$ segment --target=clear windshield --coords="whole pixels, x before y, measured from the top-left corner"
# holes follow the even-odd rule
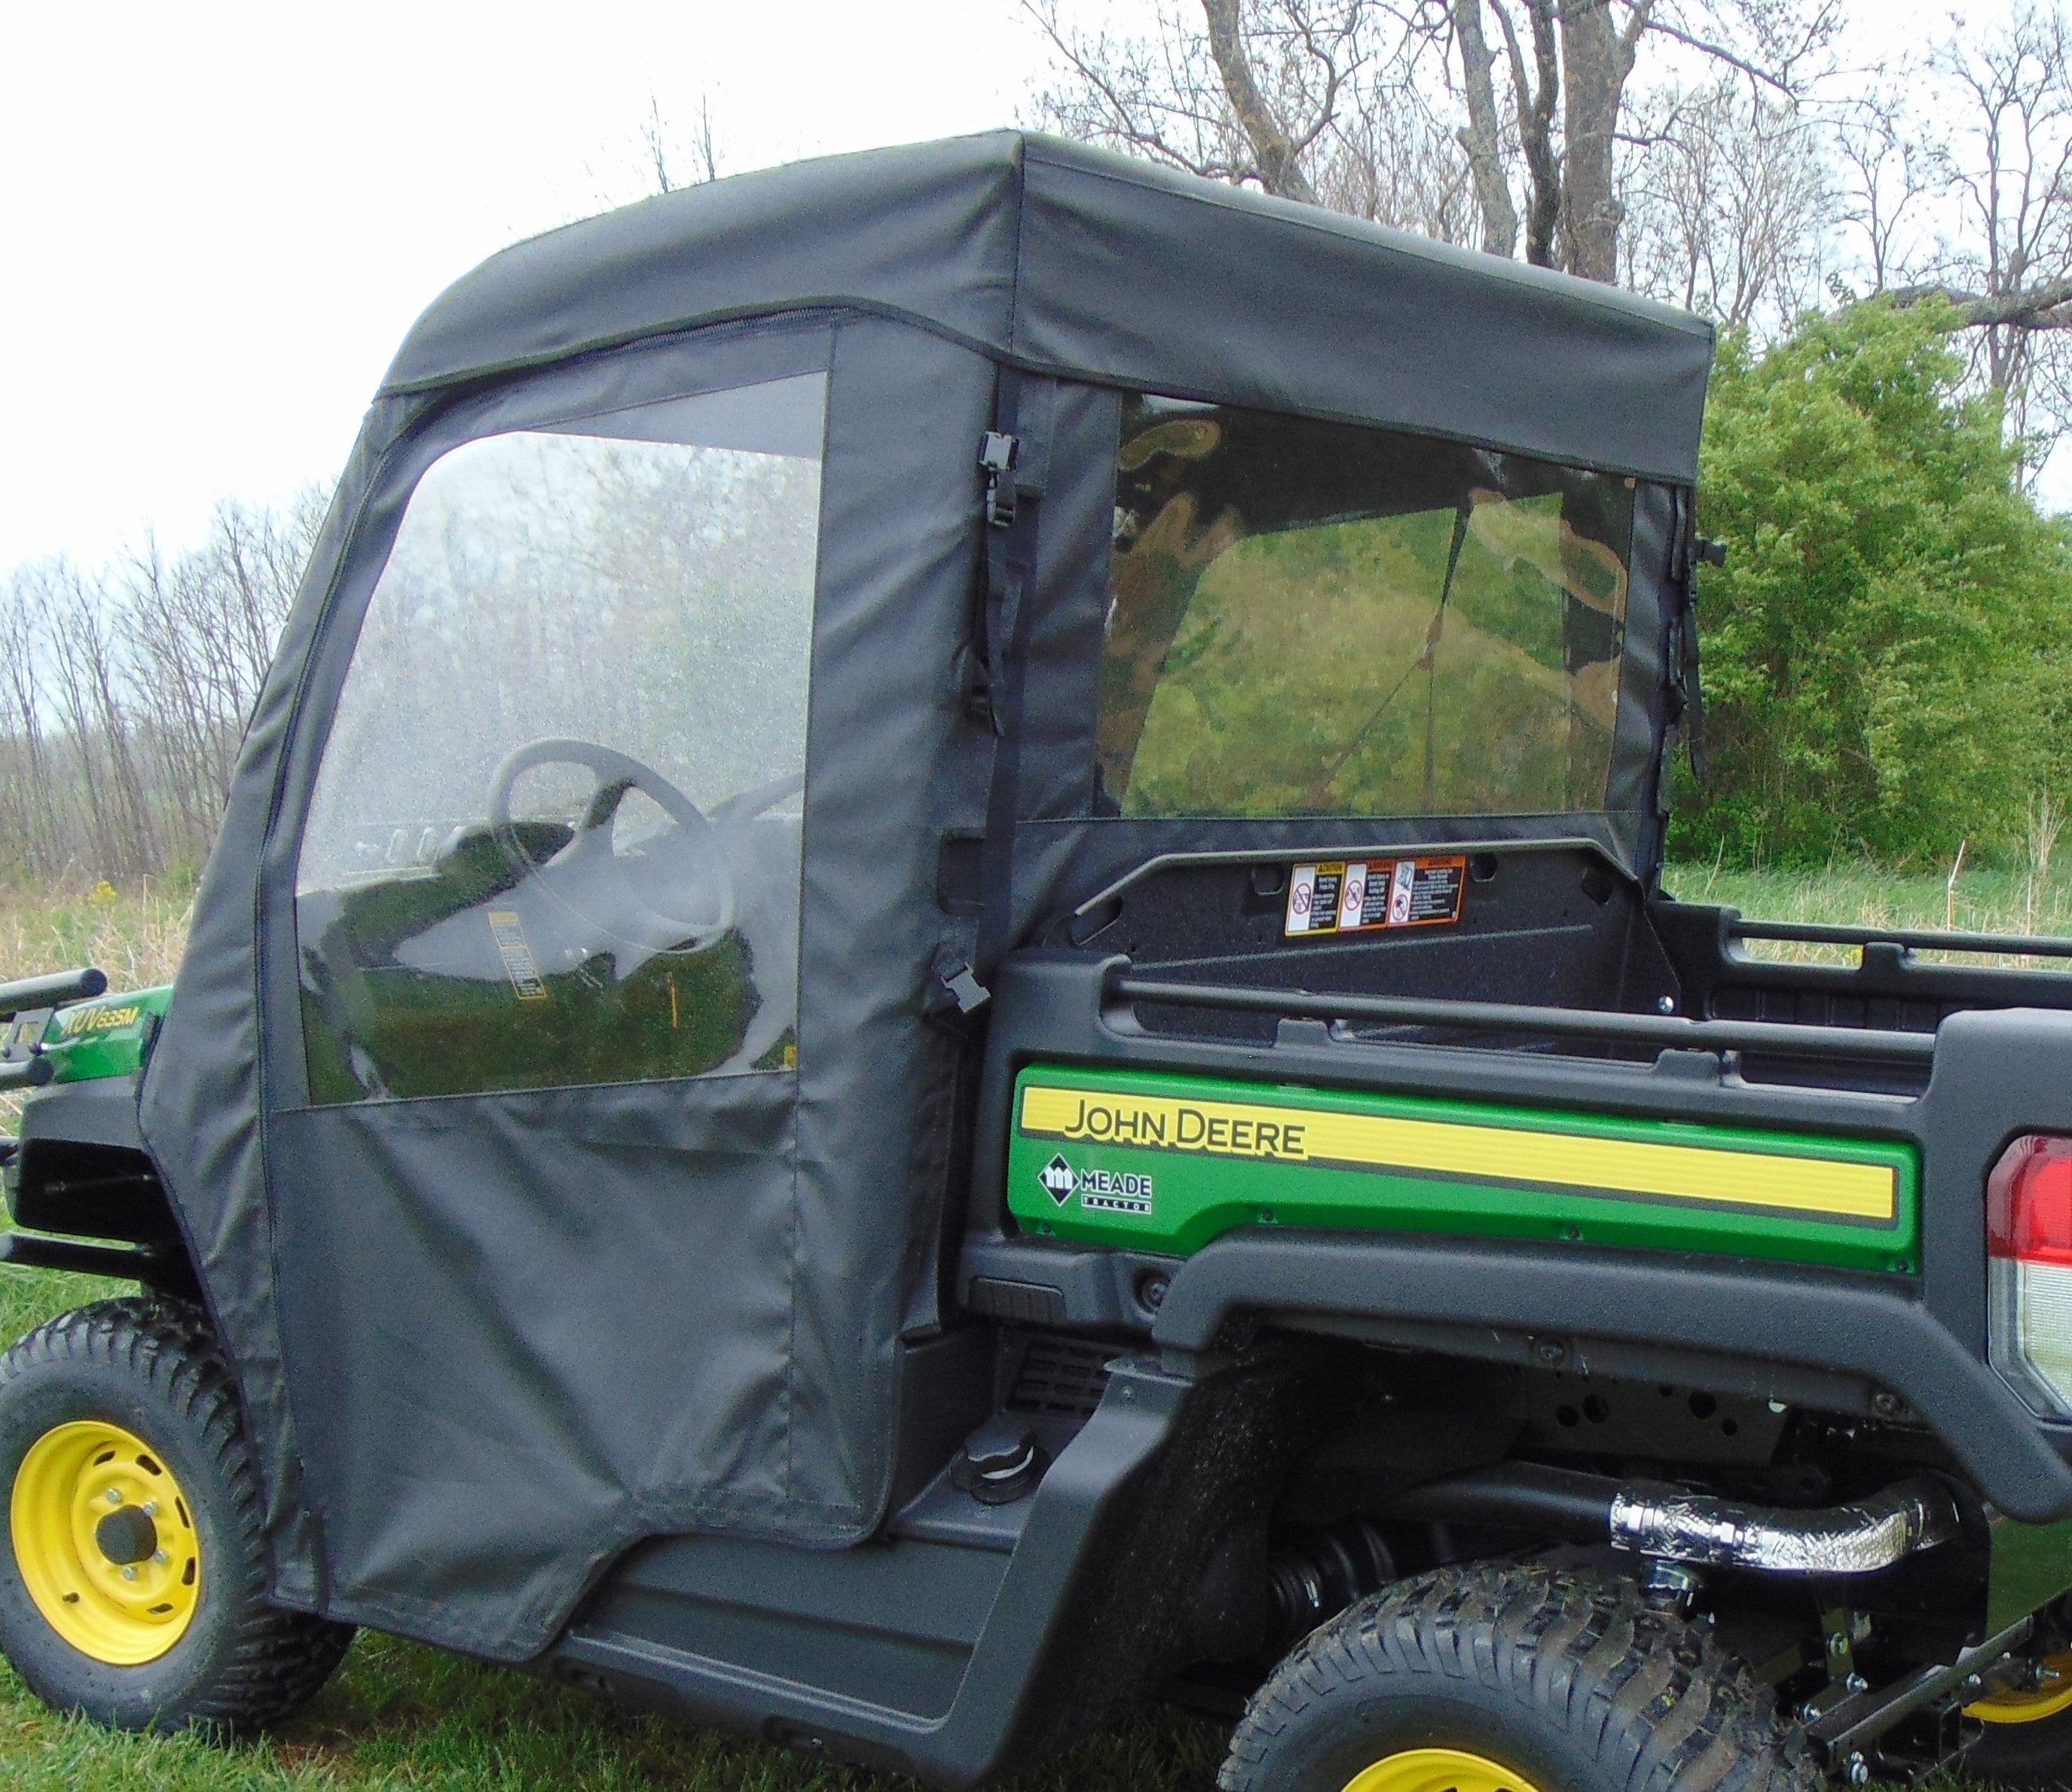
[[[1104,808],[1145,817],[1557,814],[1605,808],[1623,644],[1633,502],[1631,480],[1396,433],[1145,397],[1127,403],[1119,456],[1115,543],[1100,689],[1097,746]]]

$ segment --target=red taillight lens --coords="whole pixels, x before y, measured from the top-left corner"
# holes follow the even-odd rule
[[[2016,1139],[1992,1170],[1988,1189],[1988,1246],[1993,1256],[2027,1262],[2072,1266],[2072,1139],[2031,1135]]]
[[[2060,1420],[2072,1419],[2072,1139],[2030,1135],[2013,1141],[1994,1168],[1988,1182],[1987,1215],[1989,1252],[1989,1356],[1994,1366],[2037,1414]]]

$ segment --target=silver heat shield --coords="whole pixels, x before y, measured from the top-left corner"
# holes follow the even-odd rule
[[[1864,1499],[1828,1508],[1803,1510],[1749,1507],[1709,1496],[1622,1488],[1610,1509],[1610,1537],[1614,1546],[1661,1560],[1803,1575],[1860,1575],[1888,1568],[1911,1552],[1944,1542],[1957,1534],[1956,1513],[1950,1496],[1938,1483],[1922,1477],[1901,1482]]]

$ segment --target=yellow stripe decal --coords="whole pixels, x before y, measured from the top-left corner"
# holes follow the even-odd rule
[[[1598,1138],[1564,1132],[1370,1116],[1305,1108],[1201,1100],[1030,1085],[1023,1088],[1020,1126],[1025,1134],[1268,1161],[1397,1170],[1890,1222],[1896,1217],[1897,1175],[1893,1167],[1765,1152]]]

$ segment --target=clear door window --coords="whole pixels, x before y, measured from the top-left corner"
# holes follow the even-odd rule
[[[655,404],[568,425],[480,438],[443,454],[420,479],[368,606],[325,749],[299,863],[296,910],[312,1099],[324,1102],[787,1069],[795,1065],[803,791],[825,379],[818,374]]]

